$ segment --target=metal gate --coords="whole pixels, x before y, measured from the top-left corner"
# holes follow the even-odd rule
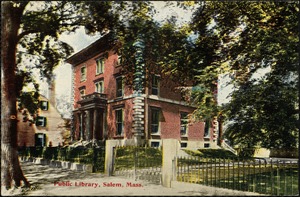
[[[114,176],[124,176],[136,180],[145,180],[155,184],[161,184],[161,180],[162,158],[162,151],[158,148],[148,147],[126,146],[119,146],[114,149],[113,173]]]

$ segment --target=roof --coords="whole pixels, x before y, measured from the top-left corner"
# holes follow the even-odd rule
[[[87,60],[100,53],[108,50],[113,48],[115,46],[116,40],[117,39],[114,39],[113,35],[108,33],[90,45],[78,52],[69,57],[65,60],[68,64],[69,63],[75,67],[76,66]]]

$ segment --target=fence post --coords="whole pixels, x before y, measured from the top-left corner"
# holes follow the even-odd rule
[[[163,148],[162,156],[163,154],[162,171],[162,186],[170,188],[171,186],[171,181],[176,177],[172,177],[174,176],[173,161],[172,161],[177,155],[177,150],[179,147],[179,141],[175,139],[163,139],[162,144]]]
[[[113,172],[113,166],[114,160],[113,162],[114,156],[114,146],[115,148],[118,144],[118,141],[116,140],[108,140],[106,141],[105,154],[105,167],[104,171],[106,175],[111,176],[112,176]]]
[[[137,174],[138,160],[138,148],[137,147],[133,147],[134,152],[133,150],[134,158],[134,179],[136,182],[138,177]]]
[[[92,168],[92,172],[96,172],[96,166],[98,161],[97,160],[97,155],[95,146],[92,147],[93,153],[93,157]]]
[[[172,171],[173,169],[172,181],[176,181],[177,179],[177,159],[175,156],[172,161]]]

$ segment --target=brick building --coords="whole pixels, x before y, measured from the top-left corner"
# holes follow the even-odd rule
[[[213,128],[205,126],[205,122],[199,122],[187,123],[186,118],[195,108],[183,101],[180,92],[173,91],[177,84],[171,81],[167,81],[158,75],[151,76],[149,86],[144,88],[142,92],[135,90],[130,86],[124,84],[124,76],[121,75],[122,64],[116,50],[114,42],[109,41],[110,37],[108,34],[77,53],[68,58],[66,62],[71,64],[73,69],[73,93],[74,99],[73,126],[72,137],[74,141],[81,140],[85,140],[89,141],[96,140],[116,139],[120,140],[122,144],[147,144],[151,146],[161,146],[161,139],[173,138],[180,140],[182,147],[195,148],[213,148],[217,147]]]
[[[39,98],[39,108],[37,114],[35,118],[29,114],[27,109],[18,107],[18,117],[19,121],[17,125],[18,135],[18,146],[21,147],[45,146],[49,146],[49,142],[53,146],[63,145],[63,140],[62,133],[65,129],[64,127],[65,121],[61,115],[55,107],[55,102],[54,104],[55,99],[54,94],[50,94],[54,96],[51,96],[49,100],[44,96],[41,95]]]

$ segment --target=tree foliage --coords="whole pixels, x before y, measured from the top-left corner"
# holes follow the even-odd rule
[[[23,174],[19,163],[17,151],[17,108],[16,104],[18,96],[21,103],[20,107],[26,107],[32,113],[37,110],[38,87],[36,81],[32,77],[35,70],[40,72],[41,78],[52,79],[52,71],[58,65],[60,61],[68,56],[73,52],[71,47],[66,43],[59,41],[59,36],[64,32],[73,32],[81,26],[85,27],[88,33],[93,33],[97,31],[103,34],[115,25],[120,23],[111,23],[119,18],[110,2],[99,1],[91,2],[65,1],[3,1],[1,6],[2,22],[1,56],[2,64],[1,71],[2,75],[1,80],[1,114],[3,118],[1,120],[1,173],[1,181],[7,189],[13,185],[17,187],[21,185],[22,180],[25,186],[29,186],[29,183]],[[33,84],[33,92],[22,92],[23,86],[27,84]],[[97,25],[95,30],[92,24]]]
[[[124,2],[100,1],[89,1],[85,2],[75,1],[44,1],[40,2],[23,2],[27,3],[20,21],[20,32],[18,36],[17,67],[18,86],[17,92],[21,91],[23,86],[30,83],[35,84],[35,79],[32,78],[34,75],[33,71],[38,71],[41,79],[46,79],[49,83],[54,79],[53,72],[54,68],[60,64],[61,60],[66,59],[73,51],[72,47],[59,39],[61,34],[75,32],[80,26],[84,26],[87,34],[93,34],[98,33],[102,35],[106,34],[108,31],[116,29],[121,25],[119,12],[128,10],[128,3]],[[35,101],[33,97],[31,101]],[[26,81],[27,79],[27,83],[22,83]]]
[[[207,2],[201,6],[195,14],[191,25],[198,35],[199,46],[205,46],[204,40],[208,39],[207,51],[211,51],[211,57],[207,53],[208,62],[202,61],[205,65],[197,64],[203,74],[198,75],[200,85],[209,87],[205,81],[212,79],[219,74],[228,72],[233,76],[232,83],[234,87],[230,102],[220,109],[229,122],[225,135],[236,145],[243,147],[252,147],[258,145],[268,148],[277,147],[294,147],[298,145],[297,130],[299,118],[298,98],[299,80],[297,69],[299,65],[299,56],[298,49],[299,45],[298,26],[299,7],[297,2]],[[269,70],[262,79],[256,75],[262,69]],[[203,108],[199,104],[198,111],[203,112]]]
[[[30,110],[35,111],[36,105],[38,86],[32,77],[34,70],[38,70],[42,78],[51,79],[53,69],[65,58],[73,52],[71,47],[63,42],[59,41],[59,36],[64,32],[74,32],[79,26],[84,26],[88,34],[99,33],[103,35],[110,32],[119,45],[118,49],[123,58],[123,72],[130,82],[135,69],[133,58],[136,52],[133,43],[141,37],[145,48],[143,55],[146,76],[145,81],[146,87],[152,74],[159,74],[165,78],[169,78],[183,85],[191,86],[191,102],[199,107],[194,114],[194,118],[206,120],[223,113],[229,122],[226,136],[236,145],[243,147],[251,147],[259,145],[269,148],[274,147],[292,147],[297,146],[298,141],[296,133],[299,119],[298,97],[299,79],[297,71],[299,61],[298,46],[299,48],[298,25],[299,6],[297,2],[229,2],[201,1],[175,2],[186,10],[196,5],[196,9],[191,23],[187,25],[177,26],[176,17],[172,16],[163,24],[157,23],[153,18],[155,10],[150,1],[46,1],[42,2],[20,1],[7,1],[2,4],[2,18],[3,22],[1,47],[2,57],[2,70],[1,87],[3,92],[2,97],[2,113],[3,117],[1,127],[2,132],[1,139],[3,149],[2,154],[3,172],[2,181],[8,189],[11,185],[13,179],[17,187],[22,180],[28,184],[25,178],[21,175],[16,152],[16,98],[19,97],[21,102],[26,105],[33,104]],[[231,100],[227,105],[219,107],[216,101],[216,83],[220,74],[229,72],[233,77],[232,82],[235,88]],[[28,93],[22,92],[23,85],[31,83],[32,83],[36,92]],[[271,70],[262,78],[255,77],[257,72],[265,67]],[[14,90],[12,94],[7,93]]]
[[[157,22],[153,17],[156,12],[151,2],[145,1],[141,1],[139,2],[127,2],[127,11],[132,14],[123,15],[124,10],[120,12],[121,22],[109,32],[114,35],[115,39],[119,45],[117,48],[118,52],[122,57],[122,74],[125,76],[127,85],[133,85],[133,75],[136,71],[135,64],[135,59],[136,49],[134,44],[137,40],[141,41],[144,47],[142,54],[145,66],[143,72],[145,76],[144,81],[144,86],[147,87],[151,81],[152,74],[159,74],[163,79],[168,78],[182,84],[192,78],[187,78],[177,77],[182,75],[181,71],[185,71],[185,62],[188,58],[191,43],[188,39],[189,33],[190,33],[188,27],[177,27],[176,18],[171,16],[162,24]]]

